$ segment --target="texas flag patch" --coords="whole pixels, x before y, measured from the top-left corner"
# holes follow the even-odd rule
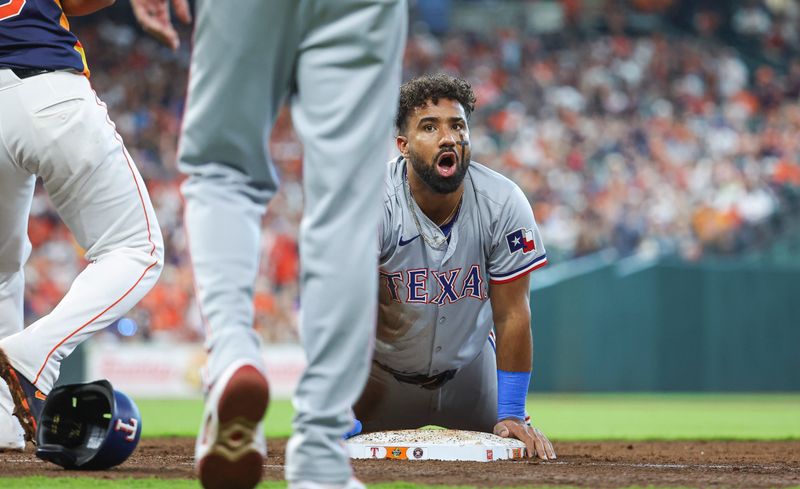
[[[513,254],[521,250],[525,254],[535,251],[535,245],[532,231],[524,228],[522,228],[505,235],[510,253]]]

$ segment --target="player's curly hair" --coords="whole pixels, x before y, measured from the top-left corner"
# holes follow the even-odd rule
[[[436,105],[441,97],[458,101],[462,106],[468,119],[474,109],[476,101],[475,95],[469,83],[463,79],[440,73],[431,75],[424,75],[413,79],[403,84],[400,89],[399,107],[395,121],[395,125],[400,134],[405,132],[410,114],[417,108],[424,106],[429,99]]]

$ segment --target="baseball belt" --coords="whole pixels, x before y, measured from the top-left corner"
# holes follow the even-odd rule
[[[36,68],[9,68],[19,79],[23,79],[42,74],[54,71],[53,70]]]
[[[397,380],[404,383],[416,385],[425,389],[434,390],[439,388],[455,377],[457,369],[448,370],[434,376],[426,376],[421,374],[413,375],[404,374],[396,371],[378,362],[375,362],[380,368],[389,373]]]

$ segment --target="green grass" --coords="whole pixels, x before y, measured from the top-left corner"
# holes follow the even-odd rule
[[[32,477],[28,478],[2,478],[3,489],[59,489],[63,488],[78,489],[115,489],[120,488],[143,489],[196,489],[200,487],[197,481],[183,480],[127,479],[107,480],[87,478],[65,478]],[[475,486],[464,486],[424,485],[408,483],[381,483],[368,485],[370,489],[471,489]],[[287,487],[284,482],[264,482],[256,486],[260,489],[278,489]],[[553,487],[547,486],[536,486],[535,489],[578,489],[564,486]],[[632,486],[621,489],[645,489],[638,486]],[[507,489],[529,489],[526,487],[506,488]],[[673,488],[658,488],[661,489],[688,489],[675,487]]]
[[[742,395],[733,394],[593,394],[589,395],[534,396],[528,400],[528,409],[536,424],[552,438],[560,440],[589,440],[612,439],[634,440],[655,439],[665,440],[692,439],[720,440],[727,439],[775,440],[784,439],[800,439],[800,394],[777,395],[767,394]]]
[[[197,433],[202,416],[203,408],[202,400],[165,400],[137,399],[136,401],[142,416],[143,436],[148,437],[181,436],[195,437]],[[268,437],[288,437],[291,432],[291,420],[294,412],[289,400],[273,400],[270,404],[265,421],[265,432]]]
[[[683,439],[746,439],[761,440],[800,439],[800,394],[586,394],[552,395],[533,395],[528,401],[528,409],[535,422],[552,440],[590,440],[613,439],[635,440],[652,439],[670,440]],[[174,436],[195,436],[202,414],[201,401],[189,400],[157,401],[153,400],[137,400],[143,416],[143,435],[147,437]],[[292,407],[289,401],[273,401],[267,414],[265,430],[267,437],[287,437],[291,432]]]

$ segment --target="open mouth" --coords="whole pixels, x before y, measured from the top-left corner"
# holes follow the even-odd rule
[[[437,170],[440,176],[445,177],[449,177],[453,175],[456,171],[458,159],[457,155],[453,152],[448,151],[443,153],[437,158],[436,165]]]

